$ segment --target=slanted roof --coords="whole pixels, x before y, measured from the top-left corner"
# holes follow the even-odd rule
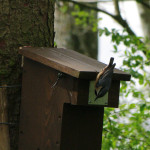
[[[103,63],[91,58],[79,53],[75,51],[62,48],[58,48],[32,47],[22,47],[19,51],[19,53],[28,58],[41,63],[55,69],[59,71],[67,74],[72,76],[76,78],[88,79],[91,80],[95,79],[96,76],[99,71],[107,65]],[[120,70],[116,69],[114,69],[113,79],[118,80],[129,81],[131,76],[131,75]]]

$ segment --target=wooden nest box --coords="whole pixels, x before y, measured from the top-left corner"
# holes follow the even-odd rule
[[[103,119],[104,107],[118,107],[119,99],[120,81],[130,81],[130,75],[114,68],[114,72],[110,90],[104,100],[97,100],[97,103],[91,101],[93,91],[92,86],[98,72],[107,65],[93,59],[78,53],[74,51],[60,48],[28,48],[24,47],[18,51],[24,56],[22,91],[22,95],[20,120],[19,143],[19,150],[97,150],[101,148],[101,144],[103,123]]]

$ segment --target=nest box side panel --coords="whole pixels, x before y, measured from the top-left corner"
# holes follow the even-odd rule
[[[119,106],[119,100],[120,86],[120,81],[118,80],[112,80],[111,86],[109,90],[108,99],[108,105],[105,106],[107,107],[111,107],[118,108]]]
[[[62,131],[61,142],[61,146],[60,150],[100,150],[101,148],[102,137],[103,121],[104,107],[99,108],[97,107],[90,107],[75,105],[65,104],[64,107],[62,125]]]
[[[64,102],[69,103],[71,102],[71,100],[77,97],[75,91],[71,96],[69,92],[73,89],[72,84],[73,86],[73,78],[69,77],[63,79],[58,82],[56,86],[52,88],[57,79],[58,71],[39,63],[26,58],[25,57],[24,64],[23,74],[22,91],[21,112],[20,116],[20,120],[19,143],[19,150],[60,150],[60,144],[61,128],[62,118],[63,106]]]

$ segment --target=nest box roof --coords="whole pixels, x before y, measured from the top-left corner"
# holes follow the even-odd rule
[[[87,79],[92,80],[96,78],[97,72],[98,72],[106,66],[107,65],[103,63],[91,58],[72,50],[65,49],[61,48],[48,48],[42,47],[38,48],[34,47],[22,47],[21,49],[20,47],[19,53],[26,57],[30,59],[38,62],[48,66],[55,69],[59,71],[67,74],[77,78]],[[114,69],[113,79],[115,80],[119,80],[128,81],[130,80],[131,75],[124,72],[120,70],[116,69]]]

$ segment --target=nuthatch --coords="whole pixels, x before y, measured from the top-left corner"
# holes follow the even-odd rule
[[[110,59],[109,65],[108,65],[103,69],[101,69],[103,70],[99,72],[96,78],[95,87],[95,93],[96,97],[95,100],[97,100],[99,98],[104,96],[108,91],[111,85],[112,76],[113,74],[113,70],[116,64],[115,63],[113,64],[114,59],[112,56]]]

